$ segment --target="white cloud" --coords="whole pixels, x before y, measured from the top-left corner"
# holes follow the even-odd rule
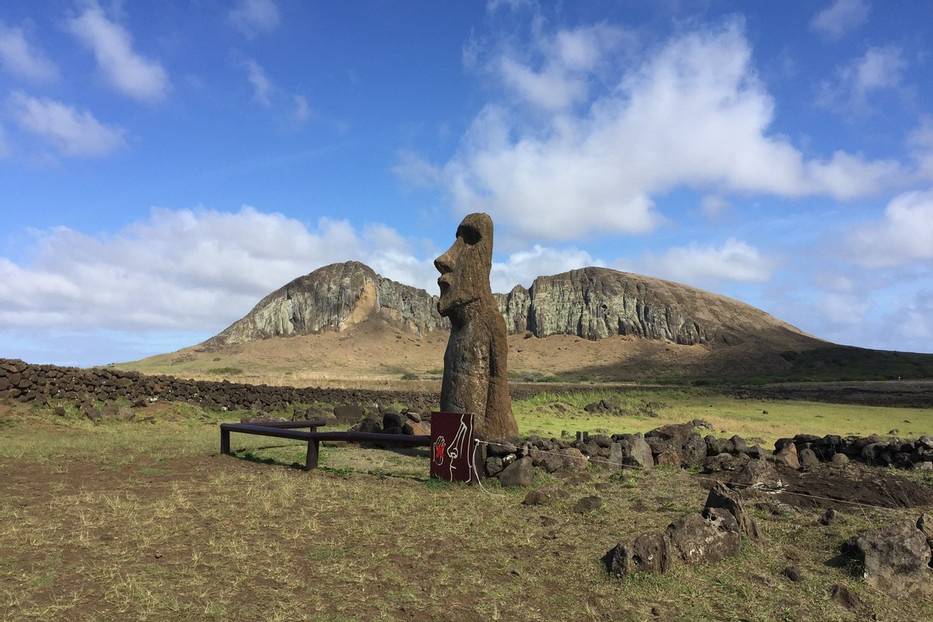
[[[0,257],[0,324],[9,327],[47,327],[178,330],[217,330],[244,314],[264,295],[292,279],[328,263],[357,258],[385,271],[390,278],[409,278],[420,273],[420,285],[433,285],[427,268],[433,269],[428,258],[419,261],[425,268],[414,269],[404,240],[385,227],[366,228],[360,233],[347,222],[322,219],[315,228],[283,215],[245,207],[234,213],[205,210],[177,210],[154,209],[146,220],[137,222],[111,235],[90,236],[64,227],[39,233],[32,255],[36,258],[27,266]]]
[[[718,195],[705,195],[701,201],[701,207],[704,213],[710,218],[717,218],[730,207],[729,203],[722,197]]]
[[[19,28],[7,27],[0,21],[0,65],[5,71],[36,82],[46,82],[54,80],[58,77],[58,69],[44,54],[27,40],[24,31]]]
[[[103,156],[125,145],[123,131],[119,128],[100,123],[89,111],[82,111],[52,99],[32,97],[20,92],[13,92],[8,100],[12,116],[20,127],[49,141],[63,154],[69,156]]]
[[[441,182],[444,177],[441,169],[433,165],[409,150],[400,150],[397,155],[396,163],[391,167],[391,171],[405,184],[412,187],[428,187]]]
[[[933,190],[902,193],[891,200],[885,209],[884,216],[881,220],[863,227],[854,232],[850,240],[854,260],[859,264],[870,267],[894,266],[913,261],[933,260]]]
[[[300,124],[304,123],[311,117],[311,110],[306,97],[302,95],[293,95],[294,110],[293,115],[296,121]]]
[[[752,67],[752,52],[739,23],[732,22],[716,30],[693,32],[672,39],[638,63],[613,63],[611,52],[595,44],[590,48],[610,56],[594,61],[589,54],[574,55],[561,43],[560,33],[551,39],[541,70],[528,69],[536,74],[576,57],[580,66],[612,66],[618,72],[607,91],[591,101],[581,113],[552,109],[546,115],[528,115],[525,108],[491,103],[485,106],[464,136],[454,157],[443,166],[443,183],[459,212],[486,211],[531,235],[551,239],[574,239],[592,231],[642,233],[652,230],[660,220],[651,197],[678,187],[716,188],[717,192],[769,193],[783,196],[826,195],[842,200],[876,192],[901,178],[901,165],[891,161],[873,161],[840,150],[827,159],[806,159],[785,137],[769,131],[774,117],[774,103]],[[535,111],[543,109],[531,88],[526,93]],[[576,29],[575,37],[597,37],[594,30]]]
[[[511,11],[516,11],[527,7],[529,8],[533,6],[532,0],[487,0],[486,7],[489,14],[495,13],[501,9],[505,9]]]
[[[146,102],[154,102],[163,99],[169,90],[169,79],[165,70],[159,62],[142,56],[133,49],[132,35],[124,27],[108,19],[99,6],[95,4],[88,6],[79,16],[68,20],[68,29],[79,41],[93,52],[99,68],[113,87],[129,97]]]
[[[774,267],[772,261],[764,257],[757,249],[742,241],[730,238],[720,246],[693,244],[687,246],[671,248],[659,256],[648,255],[638,263],[644,267],[644,273],[694,285],[702,285],[717,281],[760,282],[768,280]]]
[[[815,15],[810,23],[811,28],[833,39],[838,39],[847,32],[859,27],[866,22],[870,11],[870,3],[866,0],[834,0],[831,4]]]
[[[889,89],[895,89],[901,85],[907,64],[899,47],[892,46],[870,47],[861,57],[840,68],[835,80],[821,84],[820,103],[827,106],[842,105],[858,110],[864,108],[867,104],[868,98],[872,93]]]
[[[248,37],[252,37],[259,34],[272,32],[279,25],[280,19],[278,7],[273,0],[240,0],[236,7],[229,12],[229,18],[234,27]]]
[[[264,70],[256,61],[249,59],[244,64],[247,74],[247,78],[253,90],[254,99],[259,103],[267,107],[271,105],[271,92],[273,87]]]
[[[908,143],[912,152],[917,165],[919,175],[927,179],[933,180],[933,116],[924,116],[919,125],[910,135],[908,139]]]
[[[514,286],[520,284],[528,288],[536,277],[544,275],[551,275],[589,266],[603,266],[603,261],[593,258],[588,252],[578,249],[559,249],[534,245],[533,249],[511,253],[504,262],[493,262],[490,279],[493,291],[505,293],[510,291]]]

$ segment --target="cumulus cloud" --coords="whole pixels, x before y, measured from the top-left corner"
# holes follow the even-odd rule
[[[933,116],[927,116],[922,119],[918,127],[912,131],[908,139],[908,143],[917,165],[918,173],[921,177],[928,179],[933,180]]]
[[[827,195],[842,200],[874,193],[902,176],[901,165],[892,161],[868,159],[839,150],[827,158],[808,159],[784,137],[769,130],[774,118],[774,102],[754,71],[750,47],[738,22],[730,22],[718,29],[693,32],[675,37],[637,63],[609,63],[619,73],[609,87],[578,110],[545,107],[530,94],[522,104],[488,103],[473,121],[453,157],[441,167],[441,181],[459,212],[486,211],[512,224],[523,233],[550,239],[573,239],[591,232],[645,233],[660,222],[652,196],[683,186],[704,189],[714,185],[725,192],[765,193],[783,196]],[[588,52],[575,55],[562,48],[560,33],[551,39],[541,69],[528,68],[537,74],[556,63],[577,57],[579,67],[606,66]],[[574,36],[592,40],[596,31],[577,29]],[[612,56],[606,47],[594,44],[587,49]],[[527,115],[528,106],[546,114]]]
[[[864,54],[851,63],[840,68],[835,79],[821,84],[820,103],[829,106],[843,105],[857,110],[862,109],[867,105],[869,96],[875,92],[897,88],[901,85],[907,64],[900,49],[895,46],[870,47]]]
[[[509,291],[516,285],[530,286],[535,278],[539,276],[556,274],[570,270],[591,266],[603,266],[603,262],[592,257],[588,252],[576,248],[560,249],[534,245],[531,249],[512,253],[502,262],[493,262],[490,280],[493,291],[505,293]]]
[[[65,227],[39,233],[32,253],[36,258],[26,266],[0,257],[0,325],[11,327],[47,327],[178,330],[217,330],[248,311],[263,295],[294,278],[327,263],[357,258],[387,271],[386,276],[398,278],[400,270],[392,270],[394,256],[407,254],[400,238],[391,239],[385,230],[357,230],[345,221],[322,219],[315,228],[285,216],[245,207],[233,213],[210,210],[153,210],[149,217],[109,236],[91,236]]]
[[[428,162],[410,150],[399,150],[396,161],[391,170],[402,182],[411,187],[415,188],[432,186],[442,181],[443,175],[440,168]]]
[[[870,12],[870,3],[866,0],[834,0],[831,4],[819,12],[812,18],[810,25],[812,29],[833,39],[837,39],[865,23]]]
[[[768,280],[774,267],[772,261],[765,257],[754,247],[742,241],[731,238],[719,246],[695,244],[671,248],[658,256],[648,255],[639,262],[645,273],[693,285],[703,285],[718,281],[761,282]]]
[[[99,6],[91,4],[80,15],[68,21],[68,29],[82,44],[93,52],[99,68],[109,83],[118,91],[132,98],[146,102],[155,102],[164,98],[169,90],[169,79],[166,71],[158,61],[143,56],[134,50],[132,37],[128,30],[116,22],[109,20]]]
[[[933,260],[933,190],[902,193],[890,201],[886,207],[881,220],[862,227],[853,233],[850,239],[854,260],[859,264],[870,267],[883,267],[894,266],[914,261]]]
[[[58,78],[58,69],[40,50],[27,40],[25,33],[22,29],[9,27],[0,22],[0,65],[5,71],[23,78],[37,82],[47,82]]]
[[[99,122],[89,111],[79,110],[56,100],[32,97],[21,92],[15,92],[10,95],[8,102],[12,117],[22,129],[37,135],[53,144],[61,154],[68,156],[84,156],[93,157],[106,155],[123,146],[125,142],[122,129]]]
[[[280,21],[279,10],[274,0],[242,0],[229,12],[229,18],[232,25],[242,33],[248,37],[271,32],[276,29]]]
[[[266,107],[271,106],[271,100],[272,84],[261,65],[249,58],[244,64],[247,74],[247,78],[253,90],[253,96],[256,101]]]

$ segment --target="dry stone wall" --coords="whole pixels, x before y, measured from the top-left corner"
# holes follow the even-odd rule
[[[285,387],[236,383],[186,380],[168,376],[148,375],[105,368],[85,369],[47,365],[31,365],[20,360],[0,359],[0,398],[12,398],[20,401],[45,403],[51,400],[86,400],[111,401],[123,398],[131,402],[142,399],[188,402],[216,409],[250,409],[262,411],[280,410],[292,405],[320,402],[332,404],[364,404],[401,402],[414,409],[428,411],[436,408],[439,398],[438,394],[407,392]]]

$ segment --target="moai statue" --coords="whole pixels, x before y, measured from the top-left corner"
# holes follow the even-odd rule
[[[441,394],[441,411],[473,414],[477,436],[489,440],[514,439],[519,431],[512,413],[508,383],[507,362],[508,347],[506,326],[491,291],[489,279],[492,264],[493,226],[491,218],[486,213],[474,213],[465,217],[458,227],[454,244],[433,262],[441,275],[437,280],[441,290],[437,311],[451,321],[451,331],[444,358],[444,370]]]

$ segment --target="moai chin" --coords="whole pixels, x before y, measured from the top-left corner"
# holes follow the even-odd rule
[[[492,440],[514,439],[519,431],[512,413],[508,383],[507,360],[508,347],[506,326],[491,291],[489,279],[492,264],[493,226],[491,218],[486,213],[475,213],[466,216],[458,227],[453,245],[433,263],[441,274],[438,280],[440,291],[437,311],[451,321],[451,331],[444,358],[444,369],[440,408],[445,412],[473,413],[477,436]]]

